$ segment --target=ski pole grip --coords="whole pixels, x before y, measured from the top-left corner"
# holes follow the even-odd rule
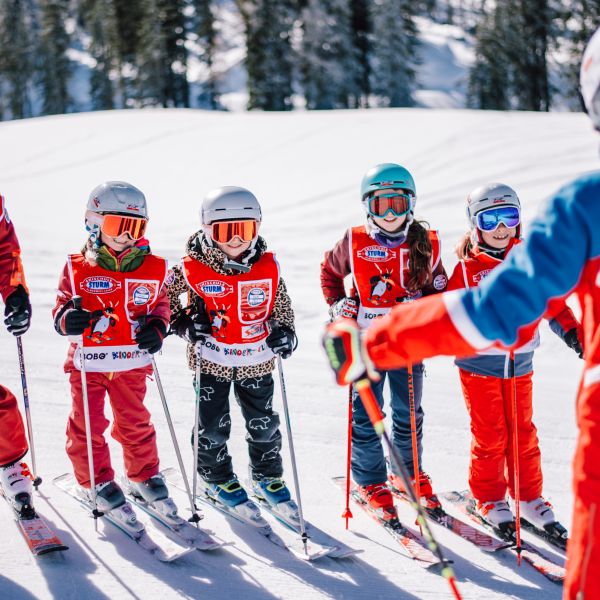
[[[82,297],[78,295],[76,295],[71,298],[73,305],[74,309],[79,310],[81,310],[82,306]]]

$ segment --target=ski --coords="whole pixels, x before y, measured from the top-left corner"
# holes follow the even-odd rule
[[[127,499],[138,507],[152,517],[155,522],[166,529],[168,533],[176,537],[178,541],[186,545],[201,551],[212,551],[223,547],[230,544],[213,537],[205,530],[192,524],[181,517],[176,513],[164,514],[138,496],[132,494],[128,491],[126,494]],[[126,490],[126,483],[123,481],[123,489]]]
[[[395,540],[399,545],[400,550],[408,557],[412,559],[420,566],[426,569],[438,569],[443,567],[436,555],[426,547],[424,540],[403,525],[399,520],[397,516],[391,519],[387,520],[370,508],[366,502],[359,495],[355,484],[351,482],[350,495],[353,501],[359,506]],[[346,489],[346,478],[342,476],[332,478],[334,484],[344,492]]]
[[[565,552],[568,540],[568,533],[562,524],[557,521],[549,525],[544,529],[540,529],[522,517],[521,522],[522,527],[534,535]]]
[[[200,502],[204,505],[209,506],[231,518],[248,526],[278,547],[290,550],[293,554],[304,555],[303,550],[294,545],[291,549],[288,544],[279,536],[274,532],[269,524],[260,513],[260,511],[254,503],[249,501],[241,504],[237,511],[218,503],[207,496],[200,493],[195,496],[195,501]],[[181,477],[181,473],[174,468],[170,467],[161,471],[162,474],[166,481],[174,487],[185,492],[185,487]]]
[[[67,550],[69,547],[62,543],[58,536],[51,528],[43,517],[38,514],[32,506],[27,506],[25,511],[18,511],[4,494],[0,486],[0,495],[4,497],[10,509],[16,523],[28,547],[33,555],[38,556],[54,552]]]
[[[564,581],[565,575],[565,568],[554,562],[546,556],[536,547],[522,539],[520,555],[526,562],[552,582],[560,584]],[[496,535],[500,536],[500,532],[480,517],[474,510],[474,500],[469,490],[465,490],[461,492],[456,491],[443,493],[442,497],[450,502],[460,510],[464,514]],[[511,545],[509,549],[517,554],[517,550],[514,544],[514,539],[510,539]]]
[[[194,551],[194,548],[186,547],[177,544],[160,531],[154,530],[152,536],[148,533],[143,523],[137,520],[135,513],[128,503],[111,511],[104,513],[103,518],[109,522],[129,537],[141,548],[157,559],[162,562],[172,562]],[[56,477],[53,481],[56,486],[79,502],[89,513],[92,509],[92,504],[87,496],[77,484],[72,474],[67,473]]]
[[[495,552],[510,548],[512,544],[500,541],[496,538],[449,514],[441,507],[441,506],[434,508],[424,507],[430,520],[454,533],[486,552]],[[409,497],[389,483],[389,488],[394,496],[403,502],[410,503]]]
[[[304,522],[305,530],[312,545],[323,549],[323,556],[328,556],[336,559],[347,558],[363,551],[352,548],[340,541],[334,538],[309,522],[305,520]],[[289,530],[297,534],[301,535],[301,529],[299,518],[293,518],[294,510],[290,511],[278,511],[276,507],[272,506],[265,500],[255,495],[253,496],[260,508],[272,516],[280,524]]]

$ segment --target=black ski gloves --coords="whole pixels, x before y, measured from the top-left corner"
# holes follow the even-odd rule
[[[159,351],[162,346],[164,337],[166,336],[167,328],[163,321],[159,319],[153,319],[148,321],[140,327],[140,329],[136,336],[135,340],[141,350],[148,350],[149,353],[153,354]]]
[[[577,355],[581,358],[583,358],[583,348],[580,340],[578,334],[577,328],[573,328],[566,332],[563,339],[567,346],[574,350]]]
[[[72,308],[67,310],[64,316],[64,327],[66,335],[71,336],[77,336],[82,335],[85,330],[90,326],[90,322],[92,318],[92,312],[79,308]]]
[[[265,341],[274,354],[280,355],[283,359],[289,358],[297,346],[297,338],[293,330],[274,321],[269,321],[270,332]]]
[[[32,310],[28,294],[23,285],[19,284],[14,292],[9,295],[6,300],[5,311],[4,313],[5,317],[4,322],[9,332],[18,337],[22,335],[29,329]]]
[[[180,311],[171,322],[171,330],[177,335],[193,345],[204,342],[210,336],[212,332],[211,322],[205,309],[205,303],[201,298],[197,298],[196,304]]]

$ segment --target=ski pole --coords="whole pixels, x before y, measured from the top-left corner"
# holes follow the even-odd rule
[[[345,518],[346,524],[346,529],[348,529],[349,523],[349,519],[353,517],[350,507],[350,474],[351,460],[352,438],[352,415],[353,401],[352,403],[353,390],[352,383],[349,387],[348,416],[347,448],[346,479],[346,503],[342,518]]]
[[[512,412],[513,446],[513,481],[515,501],[515,518],[516,542],[517,564],[521,566],[521,551],[522,553],[521,540],[520,511],[520,485],[519,462],[518,431],[518,410],[516,388],[515,366],[514,362],[515,360],[514,351],[511,351],[509,359],[510,383],[510,391]]]
[[[281,355],[277,354],[277,363],[280,382],[281,393],[286,423],[288,442],[290,453],[296,495],[298,506],[300,525],[301,538],[304,545],[305,554],[308,554],[307,544],[308,538],[304,521],[297,469],[290,419],[288,407],[284,376],[283,372]]]
[[[365,377],[354,383],[366,411],[377,435],[385,441],[392,460],[398,470],[409,497],[410,503],[417,512],[417,520],[429,549],[437,556],[441,567],[441,574],[447,581],[456,600],[463,599],[457,587],[454,571],[443,556],[441,548],[437,542],[428,524],[424,509],[418,500],[406,466],[401,456],[393,445],[385,429],[384,416],[377,402],[369,379]]]
[[[83,338],[77,342],[80,354],[81,370],[81,378],[86,438],[90,486],[92,500],[94,523],[95,530],[97,531],[97,519],[105,514],[97,510],[97,501],[95,483],[95,478],[94,461],[92,449],[92,439],[89,408],[89,403],[85,362],[85,350],[83,342]],[[73,306],[75,310],[80,310],[82,306],[82,300],[81,296],[73,296],[72,299]]]
[[[23,347],[22,344],[21,336],[16,337],[17,343],[18,355],[21,379],[23,393],[23,397],[26,419],[29,442],[29,449],[31,454],[33,477],[33,484],[36,490],[43,480],[38,475],[36,463],[34,444],[34,438],[30,408],[28,390],[25,367]]]
[[[193,450],[194,454],[193,465],[193,496],[195,501],[197,491],[198,469],[198,464],[199,460],[198,456],[199,446],[199,418],[201,395],[201,372],[202,350],[201,344],[198,341],[195,345],[195,355],[196,359],[195,372],[195,413],[194,420],[193,443]]]
[[[193,523],[198,523],[202,517],[198,513],[194,498],[191,492],[179,446],[167,402],[166,397],[159,373],[154,355],[150,354],[151,360],[158,391],[160,396],[171,437],[188,498],[190,505],[192,516],[187,520]],[[146,321],[146,316],[137,319],[141,327]]]
[[[407,367],[408,386],[409,398],[410,423],[411,429],[411,437],[413,461],[413,469],[415,477],[415,493],[417,501],[420,503],[420,471],[418,450],[417,433],[415,406],[414,381],[413,376],[413,366],[411,362]]]

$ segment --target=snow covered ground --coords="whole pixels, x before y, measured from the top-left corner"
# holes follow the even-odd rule
[[[443,578],[424,571],[399,554],[390,538],[356,508],[349,533],[342,528],[343,498],[329,479],[344,472],[346,391],[334,386],[318,341],[327,312],[319,288],[319,264],[324,251],[341,237],[346,227],[364,221],[357,193],[363,172],[376,162],[399,161],[413,172],[418,190],[417,213],[441,231],[447,270],[455,265],[452,248],[465,229],[465,196],[476,185],[500,179],[514,187],[522,199],[526,224],[544,197],[576,175],[597,168],[597,141],[583,115],[414,110],[226,114],[184,110],[129,111],[53,117],[0,124],[0,188],[19,233],[34,309],[33,325],[24,339],[39,468],[45,480],[35,503],[71,548],[64,556],[31,557],[12,522],[8,508],[0,503],[0,598],[120,599],[215,598],[362,598],[443,599],[451,596]],[[226,184],[247,186],[261,199],[265,216],[261,232],[278,255],[295,307],[301,347],[284,365],[306,516],[317,525],[364,552],[353,559],[305,564],[208,509],[203,525],[236,544],[212,555],[196,553],[171,566],[158,563],[104,522],[95,535],[92,521],[73,500],[52,485],[52,478],[71,469],[64,450],[66,421],[70,405],[68,382],[61,369],[68,343],[54,332],[50,313],[56,284],[67,253],[79,250],[85,238],[83,219],[86,196],[95,185],[110,178],[132,181],[148,195],[151,219],[149,233],[154,251],[174,261],[181,256],[187,236],[197,229],[200,200],[213,187]],[[543,325],[543,344],[536,357],[535,412],[543,456],[545,491],[565,525],[571,520],[570,463],[575,441],[574,399],[581,363],[571,351]],[[456,370],[448,357],[428,361],[424,395],[426,415],[424,464],[438,491],[466,488],[470,435]],[[447,531],[435,530],[454,565],[464,598],[559,599],[561,590],[526,565],[518,569],[514,556],[487,556]],[[193,415],[191,376],[184,366],[184,343],[170,337],[157,360],[179,437],[189,463],[192,455],[187,446]],[[0,331],[0,381],[21,395],[15,340],[4,331]],[[148,403],[155,418],[163,467],[176,462],[156,389],[151,385]],[[247,453],[241,416],[235,407],[230,448],[239,476],[245,476]],[[120,449],[112,445],[114,464],[120,469]],[[183,512],[186,504],[183,494],[174,493]],[[292,477],[286,450],[288,482]]]

